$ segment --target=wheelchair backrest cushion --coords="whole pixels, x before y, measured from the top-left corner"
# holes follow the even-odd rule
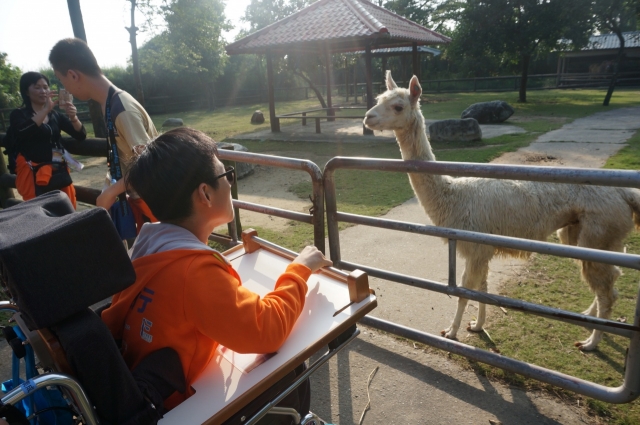
[[[0,211],[0,261],[8,275],[8,287],[27,325],[33,329],[49,327],[122,290],[134,283],[135,273],[124,246],[107,212],[100,207],[75,213],[67,196],[59,191],[55,191]]]

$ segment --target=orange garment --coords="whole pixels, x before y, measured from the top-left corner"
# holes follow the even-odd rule
[[[140,198],[135,198],[128,196],[128,201],[134,216],[136,222],[137,234],[140,232],[142,225],[146,222],[145,217],[150,222],[154,223],[159,221],[153,214],[147,204]]]
[[[174,393],[164,404],[170,410],[195,392],[191,386],[211,360],[219,343],[237,352],[246,353],[274,353],[285,342],[304,306],[310,269],[300,264],[290,264],[277,281],[274,290],[262,298],[258,295],[243,287],[239,276],[233,268],[220,254],[212,250],[175,249],[136,258],[133,263],[137,278],[133,285],[113,297],[112,306],[102,313],[102,318],[117,341],[121,338],[124,360],[132,369],[146,356],[154,351],[167,346],[174,348],[180,356],[187,384],[186,394]]]
[[[16,161],[16,189],[25,201],[35,198],[35,185],[33,172],[23,155],[19,154],[18,153]],[[38,170],[37,175],[38,180],[44,181],[48,182],[52,172],[52,167],[48,165],[45,165]],[[76,209],[76,192],[72,183],[71,185],[58,189],[67,195],[72,203],[74,209]],[[36,163],[32,163],[35,167]]]

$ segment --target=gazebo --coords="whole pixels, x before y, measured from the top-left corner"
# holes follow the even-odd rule
[[[366,0],[320,0],[294,14],[226,46],[226,50],[229,55],[242,54],[265,54],[267,63],[269,113],[272,132],[280,132],[279,118],[276,114],[274,88],[273,57],[277,55],[298,54],[320,55],[325,58],[327,86],[327,116],[334,116],[331,97],[331,53],[337,53],[365,51],[367,108],[373,107],[372,64],[372,50],[396,47],[412,47],[413,65],[414,74],[419,74],[418,46],[446,44],[450,42],[450,38],[428,29]]]

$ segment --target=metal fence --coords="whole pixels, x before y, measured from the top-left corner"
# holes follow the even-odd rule
[[[594,398],[612,403],[625,403],[636,399],[640,393],[640,304],[636,304],[633,323],[621,323],[456,286],[455,262],[457,240],[616,265],[640,270],[640,256],[466,231],[345,213],[337,210],[334,174],[338,169],[350,169],[492,178],[624,187],[640,188],[640,172],[617,170],[594,170],[571,168],[558,168],[442,162],[432,162],[336,157],[327,162],[323,173],[312,161],[226,150],[219,150],[221,160],[250,163],[299,170],[309,173],[313,186],[312,197],[313,209],[307,214],[242,201],[234,200],[234,207],[307,223],[314,225],[314,243],[320,250],[325,251],[323,198],[326,203],[326,212],[331,258],[336,267],[348,270],[360,269],[375,277],[432,291],[525,312],[626,337],[630,340],[626,359],[623,385],[616,388],[608,387],[480,349],[468,345],[370,316],[363,318],[360,323],[391,333]],[[378,227],[449,239],[449,278],[447,284],[379,269],[370,265],[353,263],[341,258],[338,222]],[[100,138],[78,143],[66,141],[65,147],[73,154],[100,156],[106,151],[106,142]],[[7,175],[4,160],[0,155],[0,188],[15,187],[15,176]],[[78,201],[94,204],[98,191],[93,189],[77,187]],[[232,245],[238,241],[235,234],[228,236],[212,235],[212,238]],[[4,207],[8,199],[2,199]]]
[[[623,336],[630,339],[623,384],[616,388],[611,388],[484,350],[370,316],[363,318],[360,323],[397,335],[451,352],[597,399],[612,403],[624,403],[632,401],[640,395],[640,304],[637,304],[632,324],[602,319],[469,289],[456,286],[456,244],[458,240],[627,267],[640,270],[640,256],[480,233],[397,221],[345,213],[337,210],[334,174],[337,169],[377,170],[381,171],[493,178],[611,186],[640,187],[640,173],[635,171],[571,169],[481,164],[392,160],[336,157],[327,162],[324,171],[325,197],[331,258],[335,267],[349,270],[360,269],[375,277],[433,291],[497,306],[505,307]],[[366,264],[353,263],[342,259],[340,249],[339,222],[371,226],[437,237],[447,238],[449,242],[449,278],[447,284],[379,269]]]

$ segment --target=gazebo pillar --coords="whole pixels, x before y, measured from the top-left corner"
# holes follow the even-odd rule
[[[413,75],[417,76],[419,80],[421,79],[420,72],[420,65],[418,51],[418,47],[416,42],[412,42],[412,53],[413,71]]]
[[[266,52],[267,74],[268,79],[267,83],[268,91],[268,95],[269,111],[271,131],[274,132],[280,132],[280,125],[279,120],[276,116],[275,107],[274,75],[273,73],[272,53],[269,51]]]
[[[367,111],[373,107],[373,98],[372,73],[372,59],[371,46],[367,45],[365,50],[366,80],[367,107]],[[368,135],[372,135],[373,131],[367,128],[363,125],[363,134]]]
[[[331,87],[332,77],[331,79],[332,71],[332,67],[331,52],[327,47],[325,50],[326,76],[326,83],[327,109],[328,107],[327,113],[328,121],[335,121],[335,118],[331,118],[336,115],[332,107]]]

